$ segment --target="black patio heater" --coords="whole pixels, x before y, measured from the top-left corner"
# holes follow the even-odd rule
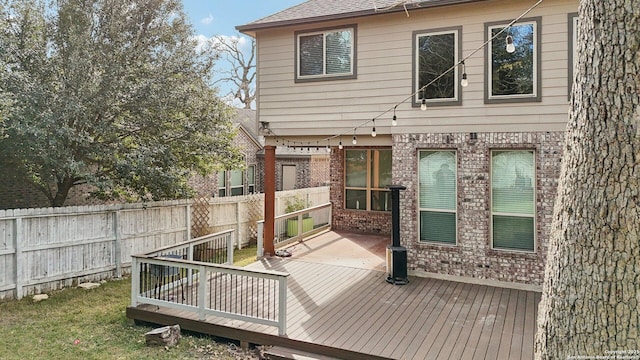
[[[388,274],[386,281],[395,285],[403,285],[408,283],[407,268],[407,249],[400,245],[400,218],[399,195],[400,190],[405,190],[407,187],[400,185],[391,185],[387,187],[391,190],[391,194],[392,230],[392,244],[386,247],[387,272]]]

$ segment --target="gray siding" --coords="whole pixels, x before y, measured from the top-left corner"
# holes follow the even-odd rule
[[[276,136],[325,136],[353,133],[353,128],[391,108],[412,93],[412,31],[455,26],[462,26],[462,56],[467,56],[484,42],[484,23],[496,21],[510,21],[531,6],[531,1],[501,1],[452,6],[411,12],[409,18],[403,13],[387,14],[347,20],[258,32],[258,69],[259,115],[260,121],[268,121]],[[431,107],[425,112],[411,106],[410,99],[397,107],[399,126],[391,128],[390,123],[392,112],[375,121],[379,135],[430,132],[549,131],[563,131],[567,120],[568,103],[567,99],[568,53],[567,14],[577,10],[577,0],[555,0],[544,2],[526,17],[541,17],[541,102],[531,103],[484,104],[484,51],[480,50],[466,61],[470,86],[462,89],[462,106]],[[294,83],[294,31],[354,23],[358,25],[357,52],[357,79],[301,83]],[[371,129],[360,129],[359,134],[366,134]],[[390,137],[380,137],[390,142]]]

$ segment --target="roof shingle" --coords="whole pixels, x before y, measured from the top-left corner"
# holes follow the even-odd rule
[[[282,26],[346,18],[361,16],[374,15],[379,13],[388,12],[408,11],[420,8],[424,8],[479,1],[484,0],[309,0],[300,4],[281,11],[245,25],[241,25],[236,27],[239,31],[248,32],[261,29]]]

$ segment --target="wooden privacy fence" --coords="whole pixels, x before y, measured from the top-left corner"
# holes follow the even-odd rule
[[[0,211],[0,299],[15,298],[19,299],[27,295],[72,286],[75,282],[92,281],[121,276],[130,266],[131,255],[183,241],[190,237],[190,206],[188,200],[139,204],[105,205],[55,208],[6,210]]]
[[[240,248],[255,242],[258,237],[258,221],[264,219],[264,194],[250,194],[252,195],[208,198],[194,200],[192,216],[192,233],[198,236],[230,229],[236,229],[236,246]],[[329,203],[329,187],[317,187],[284,191],[280,191],[276,193],[275,211],[276,215],[284,214],[288,202],[300,198],[308,207]]]
[[[256,239],[258,231],[257,222],[263,218],[264,194],[253,195],[206,199],[196,205],[190,200],[128,204],[32,209],[0,210],[0,300],[11,298],[19,299],[26,295],[44,292],[70,286],[77,282],[101,280],[120,276],[130,268],[132,255],[175,244],[191,239],[195,207],[207,206],[206,217],[199,216],[200,226],[204,226],[207,234],[235,229],[234,246],[239,248]],[[329,202],[329,187],[321,187],[278,192],[276,196],[276,214],[284,213],[287,201],[294,198],[303,198],[307,204],[323,204]]]

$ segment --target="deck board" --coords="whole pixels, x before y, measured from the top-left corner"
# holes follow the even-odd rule
[[[481,306],[485,296],[490,288],[483,286],[475,285],[476,294],[473,300],[473,304],[466,313],[461,312],[465,317],[464,321],[460,327],[457,338],[455,340],[447,341],[447,344],[443,348],[443,355],[446,355],[448,359],[455,360],[462,358],[463,353],[471,351],[467,348],[474,324],[476,323],[477,317],[480,312]]]
[[[420,327],[424,326],[424,319],[426,319],[433,309],[430,305],[431,303],[436,301],[436,296],[434,296],[446,283],[438,280],[430,279],[424,279],[427,286],[421,294],[422,296],[419,303],[415,305],[413,310],[409,309],[405,312],[412,312],[414,316],[410,317],[404,324],[401,331],[398,331],[384,348],[381,354],[384,356],[390,356],[400,350],[395,349],[404,349],[414,339],[414,335]]]
[[[358,315],[358,308],[365,309],[371,306],[371,302],[374,298],[372,291],[376,289],[375,284],[379,280],[377,276],[370,276],[358,283],[348,291],[349,296],[345,297],[338,302],[334,303],[332,308],[327,307],[323,317],[316,320],[314,318],[314,323],[306,327],[305,331],[310,338],[317,339],[316,341],[331,342],[337,344],[339,339],[343,337],[345,333],[348,333],[349,326]],[[341,327],[337,330],[335,325],[339,320]]]
[[[468,341],[464,348],[469,350],[462,352],[461,359],[465,360],[474,359],[483,359],[487,349],[482,349],[482,355],[478,350],[478,346],[480,342],[480,339],[487,330],[491,331],[490,325],[494,324],[488,321],[492,304],[493,298],[500,295],[502,289],[494,288],[488,288],[482,301],[482,304],[476,317]]]
[[[159,322],[178,323],[194,330],[244,341],[319,350],[339,358],[362,359],[533,359],[534,336],[536,328],[537,307],[541,297],[540,293],[449,281],[431,278],[411,277],[407,285],[392,285],[385,281],[386,275],[383,271],[328,264],[293,258],[272,258],[251,264],[251,268],[288,272],[287,336],[280,337],[276,327],[210,316],[201,322],[194,313],[142,304],[130,311],[145,321],[151,319]],[[248,284],[240,284],[234,294],[234,305],[253,295],[247,292]],[[188,299],[195,296],[195,289],[188,286],[184,288]],[[222,281],[219,285],[221,290],[237,285]]]
[[[390,326],[387,327],[384,332],[379,332],[371,339],[371,343],[376,345],[372,349],[373,354],[374,353],[382,354],[387,347],[391,344],[398,343],[397,336],[403,336],[404,329],[408,326],[411,318],[415,316],[414,310],[420,309],[419,305],[426,293],[425,288],[434,282],[430,279],[422,279],[416,287],[407,297],[404,301],[402,305],[405,309],[402,311],[400,316],[392,321]]]
[[[466,284],[460,296],[460,306],[455,306],[446,320],[446,322],[438,333],[429,350],[429,353],[440,359],[449,357],[451,352],[462,329],[468,313],[473,304],[478,291],[478,287],[471,284]]]

